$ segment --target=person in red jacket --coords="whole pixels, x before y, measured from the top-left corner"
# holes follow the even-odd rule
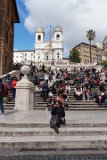
[[[16,93],[16,89],[15,86],[16,88],[17,78],[15,77],[13,77],[11,83],[11,85],[10,85],[13,96],[15,98]]]

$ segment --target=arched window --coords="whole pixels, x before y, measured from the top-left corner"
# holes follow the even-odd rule
[[[60,39],[60,35],[58,33],[56,36],[57,41],[58,40]]]
[[[59,51],[57,54],[57,58],[58,60],[60,56],[59,55]]]
[[[41,35],[38,35],[38,41],[41,41]]]

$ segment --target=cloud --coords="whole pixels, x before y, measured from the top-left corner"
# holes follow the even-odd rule
[[[107,20],[106,22],[107,13],[106,8],[107,10],[107,0],[62,0],[38,0],[23,0],[28,11],[29,15],[26,17],[25,22],[25,26],[29,32],[34,32],[35,30],[38,26],[42,26],[45,28],[46,26],[51,24],[54,25],[60,24],[62,26],[63,30],[63,38],[65,50],[65,52],[69,52],[70,49],[76,45],[81,42],[89,42],[86,38],[86,34],[87,30],[92,29],[97,32],[96,33],[96,37],[94,43],[99,42],[101,44],[107,32]]]
[[[25,20],[27,16],[27,15],[22,8],[18,5],[17,5],[20,16],[22,19],[23,20]]]

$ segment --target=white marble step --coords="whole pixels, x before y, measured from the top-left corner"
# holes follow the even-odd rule
[[[36,128],[38,127],[32,128],[33,127],[27,128],[18,128],[4,127],[0,127],[0,136],[36,136],[41,135],[39,136],[45,135],[49,136],[56,135],[55,130],[49,127]],[[107,135],[107,127],[78,127],[80,128],[74,127],[63,127],[59,128],[59,136],[63,135],[64,136],[72,136],[85,135],[89,136],[87,135]]]
[[[104,148],[102,149],[107,149],[107,135],[103,135],[87,136],[62,136],[57,135],[53,136],[27,136],[23,137],[15,136],[6,137],[0,136],[0,148],[10,148],[28,149],[51,149],[55,148],[64,149],[99,149]]]

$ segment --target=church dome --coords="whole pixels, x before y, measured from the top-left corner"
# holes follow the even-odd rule
[[[63,32],[62,29],[62,27],[58,25],[56,26],[54,31],[57,32]]]
[[[103,45],[107,44],[107,34],[103,41]]]
[[[38,27],[36,30],[36,33],[44,33],[44,29],[42,27]]]

